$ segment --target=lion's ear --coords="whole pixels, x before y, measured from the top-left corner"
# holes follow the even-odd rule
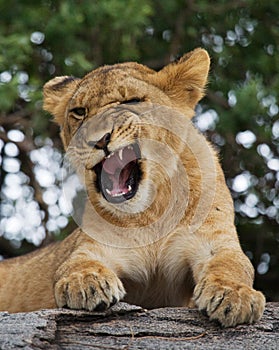
[[[204,90],[207,80],[210,64],[210,59],[208,53],[203,49],[199,48],[186,54],[176,63],[170,64],[157,73],[157,85],[180,107],[187,106],[193,109],[195,106],[204,95]]]
[[[44,85],[43,90],[44,99],[43,108],[54,116],[54,120],[61,126],[62,126],[64,119],[66,108],[68,103],[78,84],[80,79],[69,76],[63,76],[54,78],[48,82]]]

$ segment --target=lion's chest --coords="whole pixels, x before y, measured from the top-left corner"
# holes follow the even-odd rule
[[[180,306],[187,305],[191,297],[193,288],[192,277],[189,269],[184,263],[183,268],[180,261],[174,259],[171,264],[163,258],[154,255],[154,251],[150,252],[147,249],[143,252],[134,252],[133,256],[129,259],[125,258],[125,266],[122,265],[122,272],[120,277],[123,283],[127,293],[125,301],[147,308],[170,306]]]

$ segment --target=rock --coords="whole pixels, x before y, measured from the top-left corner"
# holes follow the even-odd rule
[[[234,350],[243,349],[270,349],[279,350],[279,303],[268,303],[262,321],[252,325],[241,325],[234,328],[223,329],[217,324],[211,322],[204,316],[194,309],[178,308],[165,308],[149,310],[148,311],[136,306],[123,303],[119,303],[106,312],[92,312],[61,309],[45,310],[27,313],[10,314],[5,312],[0,312],[0,349],[6,350],[17,349],[60,349],[73,350],[96,349],[161,349],[208,349],[230,349]]]

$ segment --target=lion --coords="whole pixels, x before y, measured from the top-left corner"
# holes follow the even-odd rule
[[[85,187],[86,193],[82,215],[75,218],[79,227],[65,239],[26,255],[0,262],[0,310],[11,312],[26,312],[41,309],[63,307],[101,312],[121,300],[148,308],[154,308],[170,306],[196,307],[224,327],[256,322],[261,318],[265,305],[265,299],[262,293],[253,289],[254,270],[249,260],[241,249],[234,223],[233,203],[215,149],[193,125],[194,108],[204,95],[210,64],[209,54],[203,49],[198,48],[158,71],[137,63],[131,62],[100,67],[80,79],[69,76],[55,77],[44,85],[44,109],[54,116],[54,121],[60,125],[63,144],[70,162],[75,169]]]

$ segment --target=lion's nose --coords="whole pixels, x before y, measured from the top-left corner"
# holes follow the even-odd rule
[[[111,138],[111,134],[110,133],[106,133],[104,136],[95,143],[94,142],[94,147],[97,149],[106,149],[108,144],[109,143]]]
[[[106,133],[100,140],[96,142],[95,147],[98,149],[103,149],[107,147],[108,143],[109,143],[111,138],[111,134],[110,133]]]

